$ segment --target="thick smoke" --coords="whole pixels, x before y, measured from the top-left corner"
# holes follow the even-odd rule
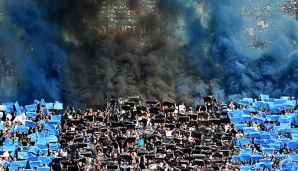
[[[178,82],[177,92],[178,96],[182,96],[184,101],[185,100],[190,103],[195,103],[197,104],[202,103],[202,96],[212,95],[221,101],[225,99],[225,89],[220,85],[224,75],[219,64],[215,62],[210,50],[212,45],[214,31],[210,24],[212,21],[212,11],[214,7],[214,3],[205,3],[205,1],[191,1],[173,0],[175,1],[166,0],[161,2],[158,4],[163,18],[170,20],[170,23],[168,27],[174,39],[179,40],[179,49],[176,53],[183,57],[183,68],[180,69]]]
[[[16,99],[12,97],[2,97],[2,99],[8,100],[17,100],[25,102],[31,102],[35,99],[45,98],[48,100],[61,100],[62,95],[63,83],[67,58],[62,48],[59,47],[59,34],[55,27],[52,23],[48,22],[44,12],[36,3],[35,1],[29,0],[24,0],[20,1],[16,0],[6,0],[1,2],[2,14],[3,20],[1,24],[1,36],[0,38],[2,47],[1,54],[7,56],[12,63],[14,63],[15,73],[19,80],[18,83],[19,84],[16,95]]]
[[[296,67],[294,59],[297,54],[297,22],[295,18],[283,11],[285,4],[283,0],[265,1],[252,0],[246,1],[235,1],[231,0],[225,1],[189,1],[175,0],[174,2],[162,1],[161,5],[164,10],[165,17],[174,16],[173,23],[180,23],[176,20],[182,20],[183,33],[178,29],[172,31],[173,36],[181,37],[185,40],[180,52],[189,62],[194,73],[190,77],[200,82],[191,81],[185,86],[189,89],[190,85],[198,86],[197,92],[212,94],[216,97],[222,100],[233,99],[237,99],[241,97],[256,97],[261,93],[266,93],[273,97],[278,97],[282,95],[297,95],[296,72]],[[209,44],[211,48],[205,53],[201,51]]]
[[[107,33],[101,33],[99,28],[105,26],[105,18],[99,16],[103,9],[109,1],[100,1],[88,0],[82,1],[76,0],[61,2],[59,12],[62,17],[61,24],[61,29],[69,47],[70,58],[69,63],[71,81],[73,94],[78,97],[80,104],[99,104],[106,98],[126,97],[136,95],[142,95],[140,97],[175,100],[175,75],[178,70],[177,58],[173,54],[175,46],[170,43],[169,36],[165,29],[166,27],[160,20],[159,16],[155,13],[147,13],[143,15],[137,15],[134,24],[136,34],[130,34],[126,32],[122,32],[118,30],[114,32],[107,29]],[[129,3],[128,7],[132,10],[136,10],[140,9],[138,1],[134,0]],[[103,15],[111,15],[109,12]]]
[[[225,85],[226,95],[231,98],[240,96],[256,97],[261,93],[266,93],[273,97],[278,97],[283,95],[296,96],[297,92],[296,79],[293,70],[295,66],[288,62],[292,60],[297,48],[297,32],[295,31],[298,27],[296,19],[283,11],[284,5],[283,1],[276,0],[274,1],[260,1],[253,0],[249,1],[241,1],[239,2],[229,1],[225,4],[217,5],[216,8],[217,13],[213,15],[216,19],[215,24],[215,35],[212,47],[213,56],[215,61],[220,64],[224,71],[225,75],[224,80],[221,82]]]
[[[1,43],[6,45],[2,50],[15,63],[16,73],[20,81],[19,97],[59,99],[63,98],[67,104],[96,105],[101,103],[107,98],[125,97],[135,95],[148,98],[167,99],[182,101],[198,104],[202,102],[202,96],[212,95],[220,101],[245,97],[256,97],[262,92],[274,97],[285,95],[298,96],[298,86],[296,82],[298,78],[296,61],[298,54],[297,46],[298,36],[296,18],[284,11],[284,0],[205,0],[160,0],[155,8],[155,12],[149,12],[141,14],[144,7],[138,0],[130,0],[128,6],[129,11],[136,10],[138,14],[134,21],[127,21],[131,27],[129,32],[123,27],[104,27],[108,23],[106,15],[117,15],[120,20],[127,14],[105,12],[111,0],[62,0],[58,1],[6,0],[3,7],[7,20],[5,25],[1,24]],[[113,1],[115,6],[123,1]]]

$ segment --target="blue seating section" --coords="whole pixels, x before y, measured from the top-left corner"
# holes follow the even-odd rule
[[[232,155],[232,162],[245,162],[246,161],[257,162],[252,165],[246,165],[240,166],[240,170],[243,171],[249,170],[272,169],[272,164],[271,157],[280,160],[278,169],[285,170],[298,170],[298,154],[290,152],[290,154],[279,154],[279,150],[286,147],[289,151],[293,150],[297,151],[298,145],[298,128],[291,128],[298,123],[298,112],[292,112],[296,105],[296,101],[292,100],[289,98],[272,99],[267,95],[262,94],[260,97],[261,101],[254,101],[250,98],[242,98],[237,104],[245,106],[244,108],[228,112],[231,124],[234,124],[235,131],[242,130],[244,135],[237,139],[235,139],[237,148],[240,149],[239,155]],[[260,144],[261,153],[253,153],[252,148],[247,145]],[[249,126],[248,122],[264,124],[265,130],[261,130],[255,127]],[[280,133],[290,133],[290,138],[285,137],[280,135]],[[284,115],[280,115],[281,110],[287,111]],[[248,110],[253,113],[250,114],[246,113],[247,109]]]
[[[63,104],[57,101],[53,103],[47,103],[42,99],[41,101],[35,100],[33,104],[27,105],[24,107],[20,106],[17,101],[14,103],[10,102],[6,103],[2,103],[1,108],[2,110],[5,109],[5,115],[15,112],[16,116],[15,121],[24,124],[22,125],[13,125],[11,131],[12,135],[20,133],[24,133],[27,139],[28,137],[33,145],[29,146],[24,146],[20,143],[18,138],[15,139],[2,136],[1,138],[4,141],[2,146],[0,146],[0,152],[4,153],[9,152],[11,159],[16,157],[17,161],[9,160],[8,165],[9,170],[17,170],[23,167],[23,171],[50,171],[50,165],[55,157],[52,151],[60,151],[60,146],[59,141],[60,132],[59,128],[61,125],[61,115],[50,115],[51,110],[63,110]],[[38,115],[49,115],[49,119],[40,121],[37,123],[35,120]],[[5,129],[5,125],[0,123],[0,129],[3,130]],[[41,126],[42,130],[36,131],[37,126]],[[37,110],[43,111],[39,114]],[[31,169],[24,169],[29,166]]]

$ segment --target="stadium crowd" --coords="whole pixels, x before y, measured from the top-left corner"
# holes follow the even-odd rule
[[[1,153],[0,166],[1,170],[46,171],[50,170],[77,171],[127,170],[131,171],[152,170],[162,171],[179,170],[207,171],[212,170],[298,170],[297,164],[298,160],[297,149],[298,136],[296,107],[296,101],[290,98],[273,99],[263,95],[257,100],[243,98],[236,103],[232,100],[228,103],[218,104],[217,100],[210,97],[204,97],[204,104],[194,107],[187,107],[183,103],[178,105],[171,101],[159,102],[155,100],[149,100],[143,105],[138,98],[134,97],[123,101],[113,99],[107,102],[104,110],[94,110],[90,108],[85,110],[68,107],[63,111],[60,102],[50,103],[35,101],[33,105],[28,105],[23,108],[17,103],[3,103],[0,107],[0,116],[2,120],[0,124],[0,149]]]

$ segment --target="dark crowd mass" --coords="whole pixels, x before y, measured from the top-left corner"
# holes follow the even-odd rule
[[[1,156],[0,167],[1,171],[15,170],[20,171],[84,171],[169,171],[211,171],[220,170],[224,171],[247,170],[298,170],[298,157],[297,150],[298,134],[297,103],[295,99],[286,96],[276,99],[271,98],[267,95],[261,95],[257,99],[245,98],[241,99],[236,102],[232,100],[227,103],[219,102],[211,96],[203,98],[204,104],[195,106],[188,106],[182,102],[178,104],[172,101],[147,100],[143,103],[138,96],[130,97],[126,99],[109,99],[103,107],[96,109],[91,108],[83,109],[69,107],[63,108],[63,104],[58,102],[47,103],[43,100],[39,101],[35,100],[33,104],[22,107],[17,103],[1,103],[0,108],[0,116],[2,120],[0,124],[0,152]]]

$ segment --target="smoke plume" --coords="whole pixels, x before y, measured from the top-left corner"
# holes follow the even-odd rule
[[[1,6],[3,9],[3,20],[1,26],[1,37],[0,37],[2,48],[1,54],[7,56],[12,63],[14,63],[15,75],[19,78],[18,83],[19,85],[16,91],[16,97],[1,97],[6,100],[17,100],[25,102],[31,102],[35,99],[45,98],[48,100],[61,100],[63,85],[63,81],[67,59],[64,51],[59,44],[59,34],[54,24],[48,22],[44,12],[37,4],[35,1],[29,0],[20,1],[16,0],[11,0],[7,1],[1,1]]]
[[[1,42],[5,45],[2,50],[15,64],[16,74],[20,80],[20,87],[17,94],[17,98],[36,98],[63,99],[67,104],[76,105],[97,105],[101,103],[107,98],[113,98],[139,95],[143,98],[156,98],[160,100],[166,99],[184,101],[189,104],[202,104],[202,96],[212,95],[220,101],[245,97],[257,97],[261,92],[274,97],[283,95],[298,96],[297,78],[298,79],[296,59],[298,55],[297,47],[298,35],[297,31],[298,25],[294,16],[295,12],[282,0],[261,1],[257,0],[187,0],[161,0],[149,10],[140,0],[128,0],[126,13],[118,12],[115,6],[121,8],[124,1],[96,0],[62,0],[58,1],[8,0],[3,3],[4,12],[7,17],[6,25],[1,25]],[[130,17],[125,19],[130,12]]]
[[[143,98],[171,99],[175,100],[175,75],[178,71],[178,58],[174,51],[175,45],[171,45],[169,34],[166,29],[168,26],[161,22],[159,16],[155,13],[149,12],[143,15],[137,14],[133,24],[129,23],[123,26],[131,27],[130,30],[122,31],[117,28],[115,32],[105,25],[105,17],[99,17],[100,12],[104,11],[103,7],[107,7],[108,1],[94,1],[88,0],[83,2],[78,1],[65,1],[61,5],[60,13],[63,18],[61,21],[61,29],[70,47],[69,56],[70,54],[69,66],[72,85],[72,91],[78,99],[80,104],[89,103],[99,104],[104,98],[115,98],[120,97],[125,98],[129,96],[139,95]],[[128,9],[135,10],[138,14],[139,5],[138,1],[134,0],[129,2]],[[103,15],[113,15],[108,12]],[[104,30],[104,33],[100,32]]]
[[[166,9],[163,13],[171,16],[175,16],[173,23],[180,23],[175,20],[183,20],[183,33],[178,33],[178,28],[171,33],[175,36],[183,37],[185,41],[181,48],[180,53],[191,63],[192,67],[198,75],[194,74],[190,75],[195,79],[204,81],[199,83],[190,81],[190,84],[198,86],[198,92],[212,94],[217,98],[222,100],[233,99],[238,99],[241,97],[256,97],[262,93],[268,94],[272,97],[278,97],[283,95],[296,96],[298,92],[296,82],[297,74],[295,74],[296,66],[293,60],[297,53],[297,22],[295,18],[292,14],[295,14],[284,1],[280,0],[268,1],[259,1],[255,0],[245,1],[186,1],[177,0],[170,3],[166,1],[162,1],[162,8]],[[202,50],[210,45],[206,51]]]

